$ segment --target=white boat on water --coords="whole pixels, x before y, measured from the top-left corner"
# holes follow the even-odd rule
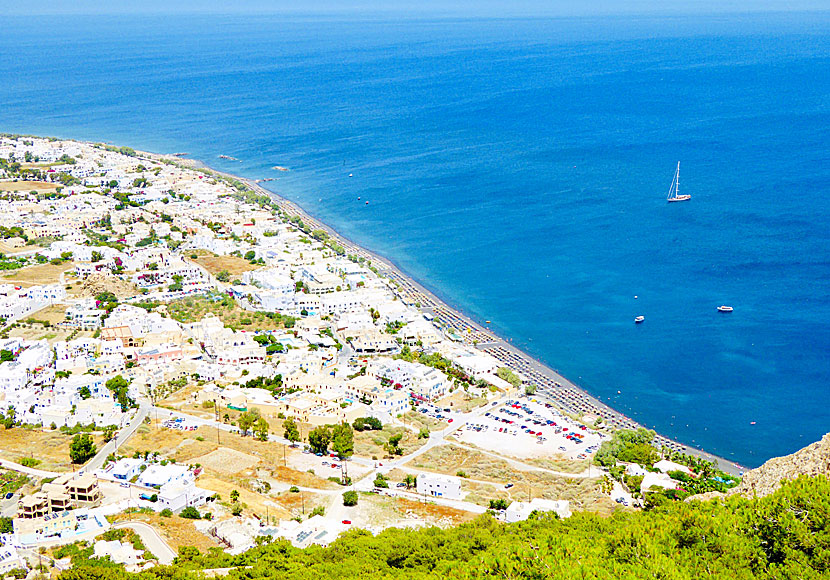
[[[640,315],[642,316],[639,316],[635,317],[634,322],[637,324],[639,324],[643,322],[644,320],[644,316]]]
[[[676,170],[667,198],[667,202],[676,202],[689,200],[692,196],[688,194],[682,195],[679,194],[679,176],[680,162],[678,161]]]
[[[718,312],[722,312],[726,313],[734,311],[733,307],[726,305],[722,305],[717,307]]]

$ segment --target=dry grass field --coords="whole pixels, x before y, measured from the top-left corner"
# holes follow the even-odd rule
[[[587,460],[582,461],[569,459],[562,455],[558,456],[545,458],[518,458],[525,463],[556,471],[567,473],[572,473],[576,474],[585,472],[588,467],[590,462]]]
[[[22,322],[26,322],[30,320],[39,321],[48,321],[51,326],[49,327],[44,327],[37,323],[33,323],[34,326],[40,326],[46,330],[50,330],[52,326],[66,319],[66,306],[62,305],[52,305],[33,313],[29,316],[23,319]],[[53,328],[51,332],[55,332]]]
[[[421,413],[413,411],[409,411],[403,415],[403,419],[406,423],[414,426],[419,429],[424,426],[431,431],[439,430],[447,426],[447,423]]]
[[[290,518],[299,515],[305,517],[309,515],[314,508],[320,506],[327,507],[330,501],[330,496],[306,492],[295,492],[285,491],[270,497],[268,515],[271,520],[275,515],[279,516],[279,512],[275,508],[275,504],[289,515],[281,517]]]
[[[459,524],[476,518],[477,514],[428,502],[421,502],[409,499],[364,493],[360,495],[359,503],[356,508],[350,508],[349,517],[352,521],[352,527],[356,529],[366,529],[376,533],[388,527],[411,528],[428,527],[432,526],[445,527]]]
[[[57,265],[48,263],[29,266],[13,271],[3,276],[3,281],[7,283],[13,283],[26,287],[36,285],[43,285],[59,283],[61,273],[73,269],[74,263],[70,261]]]
[[[473,398],[468,395],[462,390],[456,390],[455,392],[435,403],[437,407],[444,408],[450,408],[456,411],[467,412],[487,404],[487,399],[484,397]]]
[[[220,318],[225,326],[235,329],[240,329],[249,331],[262,330],[275,330],[283,327],[283,323],[272,319],[263,312],[248,312],[239,307],[235,302],[225,303],[219,301],[215,302],[203,297],[188,297],[170,303],[167,307],[170,317],[181,323],[192,323],[200,320],[207,314],[213,314]]]
[[[486,488],[476,488],[476,493],[486,494],[485,498],[497,498],[496,492],[503,490],[505,484],[512,483],[513,487],[507,491],[510,499],[518,501],[526,501],[528,497],[571,500],[574,509],[588,509],[601,511],[615,505],[600,489],[601,478],[573,478],[557,476],[549,473],[536,471],[520,471],[512,467],[505,461],[488,456],[477,451],[460,448],[452,445],[445,445],[431,449],[423,455],[413,460],[407,467],[454,475],[461,471],[470,479],[497,484],[488,494]],[[465,485],[473,483],[468,481]]]
[[[424,502],[414,500],[406,498],[396,497],[394,503],[394,509],[403,516],[416,518],[425,520],[430,525],[446,526],[447,525],[456,525],[471,521],[476,518],[478,514],[446,506],[435,504],[428,501]]]
[[[39,324],[35,324],[27,325],[17,327],[9,331],[9,336],[14,337],[23,338],[27,340],[38,340],[45,339],[51,344],[60,341],[66,340],[72,333],[74,329],[57,328],[53,326],[45,327]],[[82,331],[77,334],[76,338],[90,337],[95,333],[92,331]]]
[[[197,250],[191,253],[187,253],[188,257],[194,255],[198,256],[194,261],[214,275],[224,270],[228,271],[231,277],[238,276],[245,272],[255,270],[261,266],[251,264],[246,260],[242,258],[234,256],[219,256],[204,250]]]
[[[354,451],[355,455],[367,457],[376,457],[380,458],[390,455],[384,446],[392,435],[401,433],[404,435],[399,445],[402,450],[404,455],[411,453],[424,445],[428,439],[418,439],[417,435],[402,427],[391,427],[388,425],[384,425],[383,429],[378,431],[366,431],[354,433]]]
[[[221,447],[205,455],[197,457],[192,460],[195,463],[200,463],[204,468],[230,475],[245,470],[251,469],[259,463],[260,459],[254,456],[232,449]]]
[[[17,192],[22,191],[27,193],[32,191],[45,192],[55,191],[59,187],[63,186],[59,183],[57,184],[49,182],[35,181],[0,181],[0,192]]]
[[[162,517],[156,513],[122,513],[112,517],[112,521],[140,521],[151,525],[167,542],[175,550],[182,546],[194,546],[204,553],[211,547],[222,547],[219,543],[211,537],[196,530],[193,520],[184,519],[174,515],[168,518]],[[204,507],[199,511],[205,511]]]
[[[0,253],[7,255],[21,254],[24,252],[39,251],[43,249],[42,247],[35,245],[14,246],[6,241],[0,241]]]
[[[265,470],[269,473],[271,479],[288,484],[321,489],[335,489],[337,485],[313,474],[283,466],[284,446],[271,442],[261,442],[250,436],[246,437],[225,432],[220,433],[221,446],[216,443],[216,429],[203,426],[194,431],[182,431],[160,428],[155,423],[151,426],[145,425],[140,427],[136,434],[121,449],[122,454],[130,456],[136,451],[158,451],[161,456],[175,459],[179,463],[193,465],[200,463],[204,469],[204,476],[236,484]],[[289,459],[296,454],[303,455],[295,450],[288,450]]]
[[[60,472],[73,470],[69,455],[69,445],[73,436],[62,433],[58,430],[50,430],[44,431],[35,428],[29,429],[18,427],[8,430],[0,426],[0,458],[18,463],[21,457],[31,457],[41,461],[37,469]],[[103,440],[101,436],[93,434],[96,445],[100,448]]]

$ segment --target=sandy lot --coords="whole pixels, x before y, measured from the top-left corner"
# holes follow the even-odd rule
[[[462,470],[468,480],[477,480],[496,484],[489,492],[486,487],[474,487],[470,490],[485,498],[508,497],[513,500],[526,501],[528,497],[540,497],[546,499],[564,499],[572,501],[577,509],[595,509],[611,507],[604,500],[612,503],[606,494],[602,493],[599,476],[590,478],[573,478],[557,476],[549,473],[536,471],[520,471],[503,460],[488,456],[478,451],[460,448],[453,445],[443,445],[432,449],[409,463],[406,467],[456,475]],[[514,484],[508,491],[503,488],[508,483]],[[465,488],[475,482],[463,481]],[[468,500],[479,503],[474,496]],[[499,492],[506,492],[506,496]]]
[[[437,407],[444,408],[450,408],[454,411],[459,412],[468,412],[487,404],[487,399],[483,397],[475,398],[470,397],[462,390],[456,390],[455,392],[435,403]]]
[[[70,261],[58,265],[48,264],[41,264],[25,267],[11,272],[3,276],[3,281],[7,283],[13,283],[25,286],[53,284],[60,282],[60,273],[70,270],[74,267],[74,263]]]
[[[30,340],[38,340],[45,339],[51,344],[60,341],[66,340],[69,335],[73,332],[73,329],[60,329],[53,327],[46,328],[39,324],[35,324],[30,327],[16,327],[9,332],[9,337],[18,337]],[[82,331],[76,335],[76,338],[89,337],[93,335],[94,331]]]
[[[197,259],[192,261],[197,263],[214,275],[223,270],[227,270],[233,279],[234,276],[238,276],[247,271],[251,271],[261,267],[257,265],[252,265],[245,259],[234,256],[218,256],[204,250],[198,250],[186,254],[189,260],[191,255],[198,255]]]
[[[0,191],[11,192],[23,191],[27,193],[31,191],[55,191],[58,187],[62,187],[62,185],[48,182],[36,181],[0,181]]]
[[[66,320],[66,306],[62,305],[52,305],[33,313],[22,320],[24,323],[29,320],[48,321],[53,326]],[[48,331],[55,332],[55,329],[50,328],[44,328],[42,325],[36,324],[34,325]]]
[[[211,537],[197,531],[192,520],[182,518],[174,516],[168,518],[162,517],[155,513],[134,513],[126,514],[122,513],[114,516],[113,521],[124,521],[128,520],[145,522],[153,527],[170,545],[175,551],[181,546],[194,546],[205,552],[212,547],[222,547],[219,543]],[[203,506],[199,511],[207,511]]]
[[[374,457],[382,458],[389,455],[384,446],[392,435],[400,433],[405,434],[399,445],[403,451],[404,455],[411,453],[424,445],[428,439],[418,439],[417,434],[401,427],[392,427],[388,425],[384,425],[383,429],[379,431],[371,431],[355,432],[354,437],[355,447],[355,454],[361,456],[369,458]]]
[[[7,430],[0,426],[0,457],[12,461],[19,462],[21,457],[30,457],[42,461],[36,468],[51,471],[72,471],[72,466],[69,455],[69,445],[74,435],[62,434],[59,430],[50,430],[44,431],[37,429],[26,429],[19,427]],[[102,445],[102,436],[92,434],[98,448]]]
[[[199,463],[206,468],[227,474],[233,474],[253,467],[259,463],[260,459],[242,452],[224,447],[219,448],[205,455],[192,459],[192,462]]]

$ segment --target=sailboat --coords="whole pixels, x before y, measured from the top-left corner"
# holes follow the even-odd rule
[[[679,177],[680,163],[678,160],[677,168],[669,191],[667,199],[668,202],[676,202],[689,200],[691,197],[691,195],[679,195]]]

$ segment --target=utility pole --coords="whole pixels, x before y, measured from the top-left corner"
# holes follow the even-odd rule
[[[220,432],[219,415],[219,411],[218,400],[214,397],[214,411],[217,433],[217,445],[221,445],[220,438]]]

